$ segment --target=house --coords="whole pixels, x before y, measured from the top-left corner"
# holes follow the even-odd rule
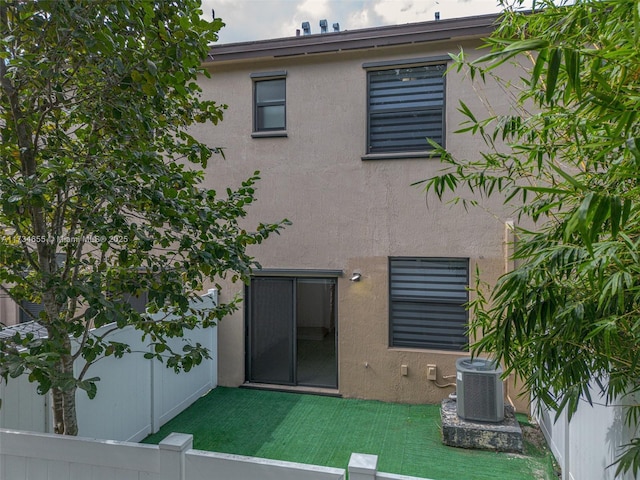
[[[431,155],[428,136],[461,157],[472,158],[484,147],[479,137],[453,134],[464,117],[457,111],[459,99],[474,109],[483,107],[479,95],[462,73],[447,72],[451,54],[464,49],[470,56],[494,27],[496,15],[471,17],[213,46],[205,65],[212,77],[200,79],[204,97],[229,105],[223,122],[215,127],[200,125],[191,133],[212,148],[222,147],[226,157],[212,160],[207,169],[206,186],[218,190],[240,183],[258,169],[261,173],[256,202],[250,209],[246,227],[287,218],[293,223],[280,236],[250,250],[263,268],[254,272],[249,285],[223,283],[222,302],[238,294],[244,296],[243,309],[219,324],[219,384],[229,386],[266,385],[295,390],[313,390],[345,396],[398,402],[437,403],[455,390],[455,360],[467,354],[469,316],[464,307],[479,268],[483,281],[492,283],[508,269],[509,216],[497,199],[486,202],[487,215],[430,199],[413,183],[437,174],[443,165]],[[509,109],[508,97],[497,87],[487,86],[481,91],[496,109]],[[527,401],[517,398],[512,384],[506,392],[525,411]]]

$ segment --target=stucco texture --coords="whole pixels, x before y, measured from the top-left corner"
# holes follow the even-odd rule
[[[293,223],[282,234],[250,250],[264,268],[329,269],[344,271],[337,284],[338,390],[343,396],[413,403],[438,403],[455,389],[440,388],[426,378],[427,364],[437,364],[439,384],[452,382],[442,376],[455,375],[455,360],[466,353],[389,347],[389,298],[388,257],[393,256],[437,257],[469,257],[472,286],[477,265],[485,282],[493,283],[506,269],[505,223],[510,217],[499,200],[481,201],[480,207],[467,211],[461,206],[442,203],[411,184],[437,174],[443,168],[438,158],[362,160],[366,152],[367,78],[362,63],[439,56],[460,50],[473,51],[478,41],[406,45],[395,47],[211,64],[212,77],[200,79],[204,97],[229,105],[222,123],[217,126],[200,126],[191,133],[212,147],[224,147],[226,160],[216,155],[207,168],[206,185],[223,192],[225,187],[237,185],[258,169],[262,178],[257,187],[257,202],[249,207],[246,228],[255,228],[259,221],[269,222],[287,218]],[[286,138],[252,138],[252,72],[286,71]],[[481,109],[480,96],[454,71],[446,78],[446,144],[459,157],[474,158],[483,147],[478,138],[453,133],[462,119],[457,109],[460,98],[472,108]],[[221,321],[219,333],[219,384],[236,387],[245,381],[244,311]],[[482,93],[493,100],[495,108],[508,109],[508,99],[498,87],[487,86]],[[222,301],[243,292],[244,285],[223,282]],[[349,282],[348,277],[356,270],[362,272],[361,282]],[[515,401],[520,410],[526,408],[526,401]],[[401,365],[407,365],[407,376],[401,374]]]

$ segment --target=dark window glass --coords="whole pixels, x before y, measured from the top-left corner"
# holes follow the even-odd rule
[[[24,300],[21,303],[21,307],[19,310],[19,322],[24,323],[34,321],[38,321],[40,312],[44,311],[44,305]]]
[[[255,101],[254,124],[254,131],[260,131],[283,130],[286,128],[285,99],[285,78],[277,79],[256,81],[254,85],[255,89],[254,95]]]

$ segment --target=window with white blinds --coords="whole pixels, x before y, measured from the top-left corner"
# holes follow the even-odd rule
[[[396,347],[410,347],[456,351],[465,350],[468,344],[468,315],[465,305],[468,301],[469,261],[465,258],[433,258],[393,257],[389,259],[390,291],[390,345]]]

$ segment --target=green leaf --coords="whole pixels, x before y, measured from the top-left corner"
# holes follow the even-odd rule
[[[149,59],[147,59],[146,62],[147,66],[147,70],[152,76],[156,77],[157,75],[157,67],[155,63]]]
[[[548,64],[547,75],[545,98],[547,103],[550,103],[554,97],[558,76],[560,72],[560,67],[562,59],[562,50],[558,48],[550,49],[550,56]]]
[[[611,234],[614,239],[617,237],[619,231],[622,207],[622,205],[619,197],[612,197],[610,200],[610,216],[611,230]]]
[[[546,64],[548,56],[548,49],[541,49],[536,59],[533,70],[532,70],[530,86],[533,89],[538,85],[539,79]]]
[[[565,66],[567,74],[567,92],[574,91],[577,99],[582,99],[582,91],[580,77],[580,52],[572,49],[567,49],[565,52]]]
[[[498,59],[500,59],[500,64],[518,54],[523,52],[539,50],[546,48],[548,45],[548,41],[543,39],[526,39],[528,40],[515,41],[509,44],[504,48],[482,56],[474,61],[472,65],[478,65]]]
[[[587,190],[586,186],[581,183],[574,177],[565,171],[560,167],[552,163],[549,163],[549,168],[551,168],[554,172],[558,174],[567,181],[571,185],[579,191],[583,191]]]

